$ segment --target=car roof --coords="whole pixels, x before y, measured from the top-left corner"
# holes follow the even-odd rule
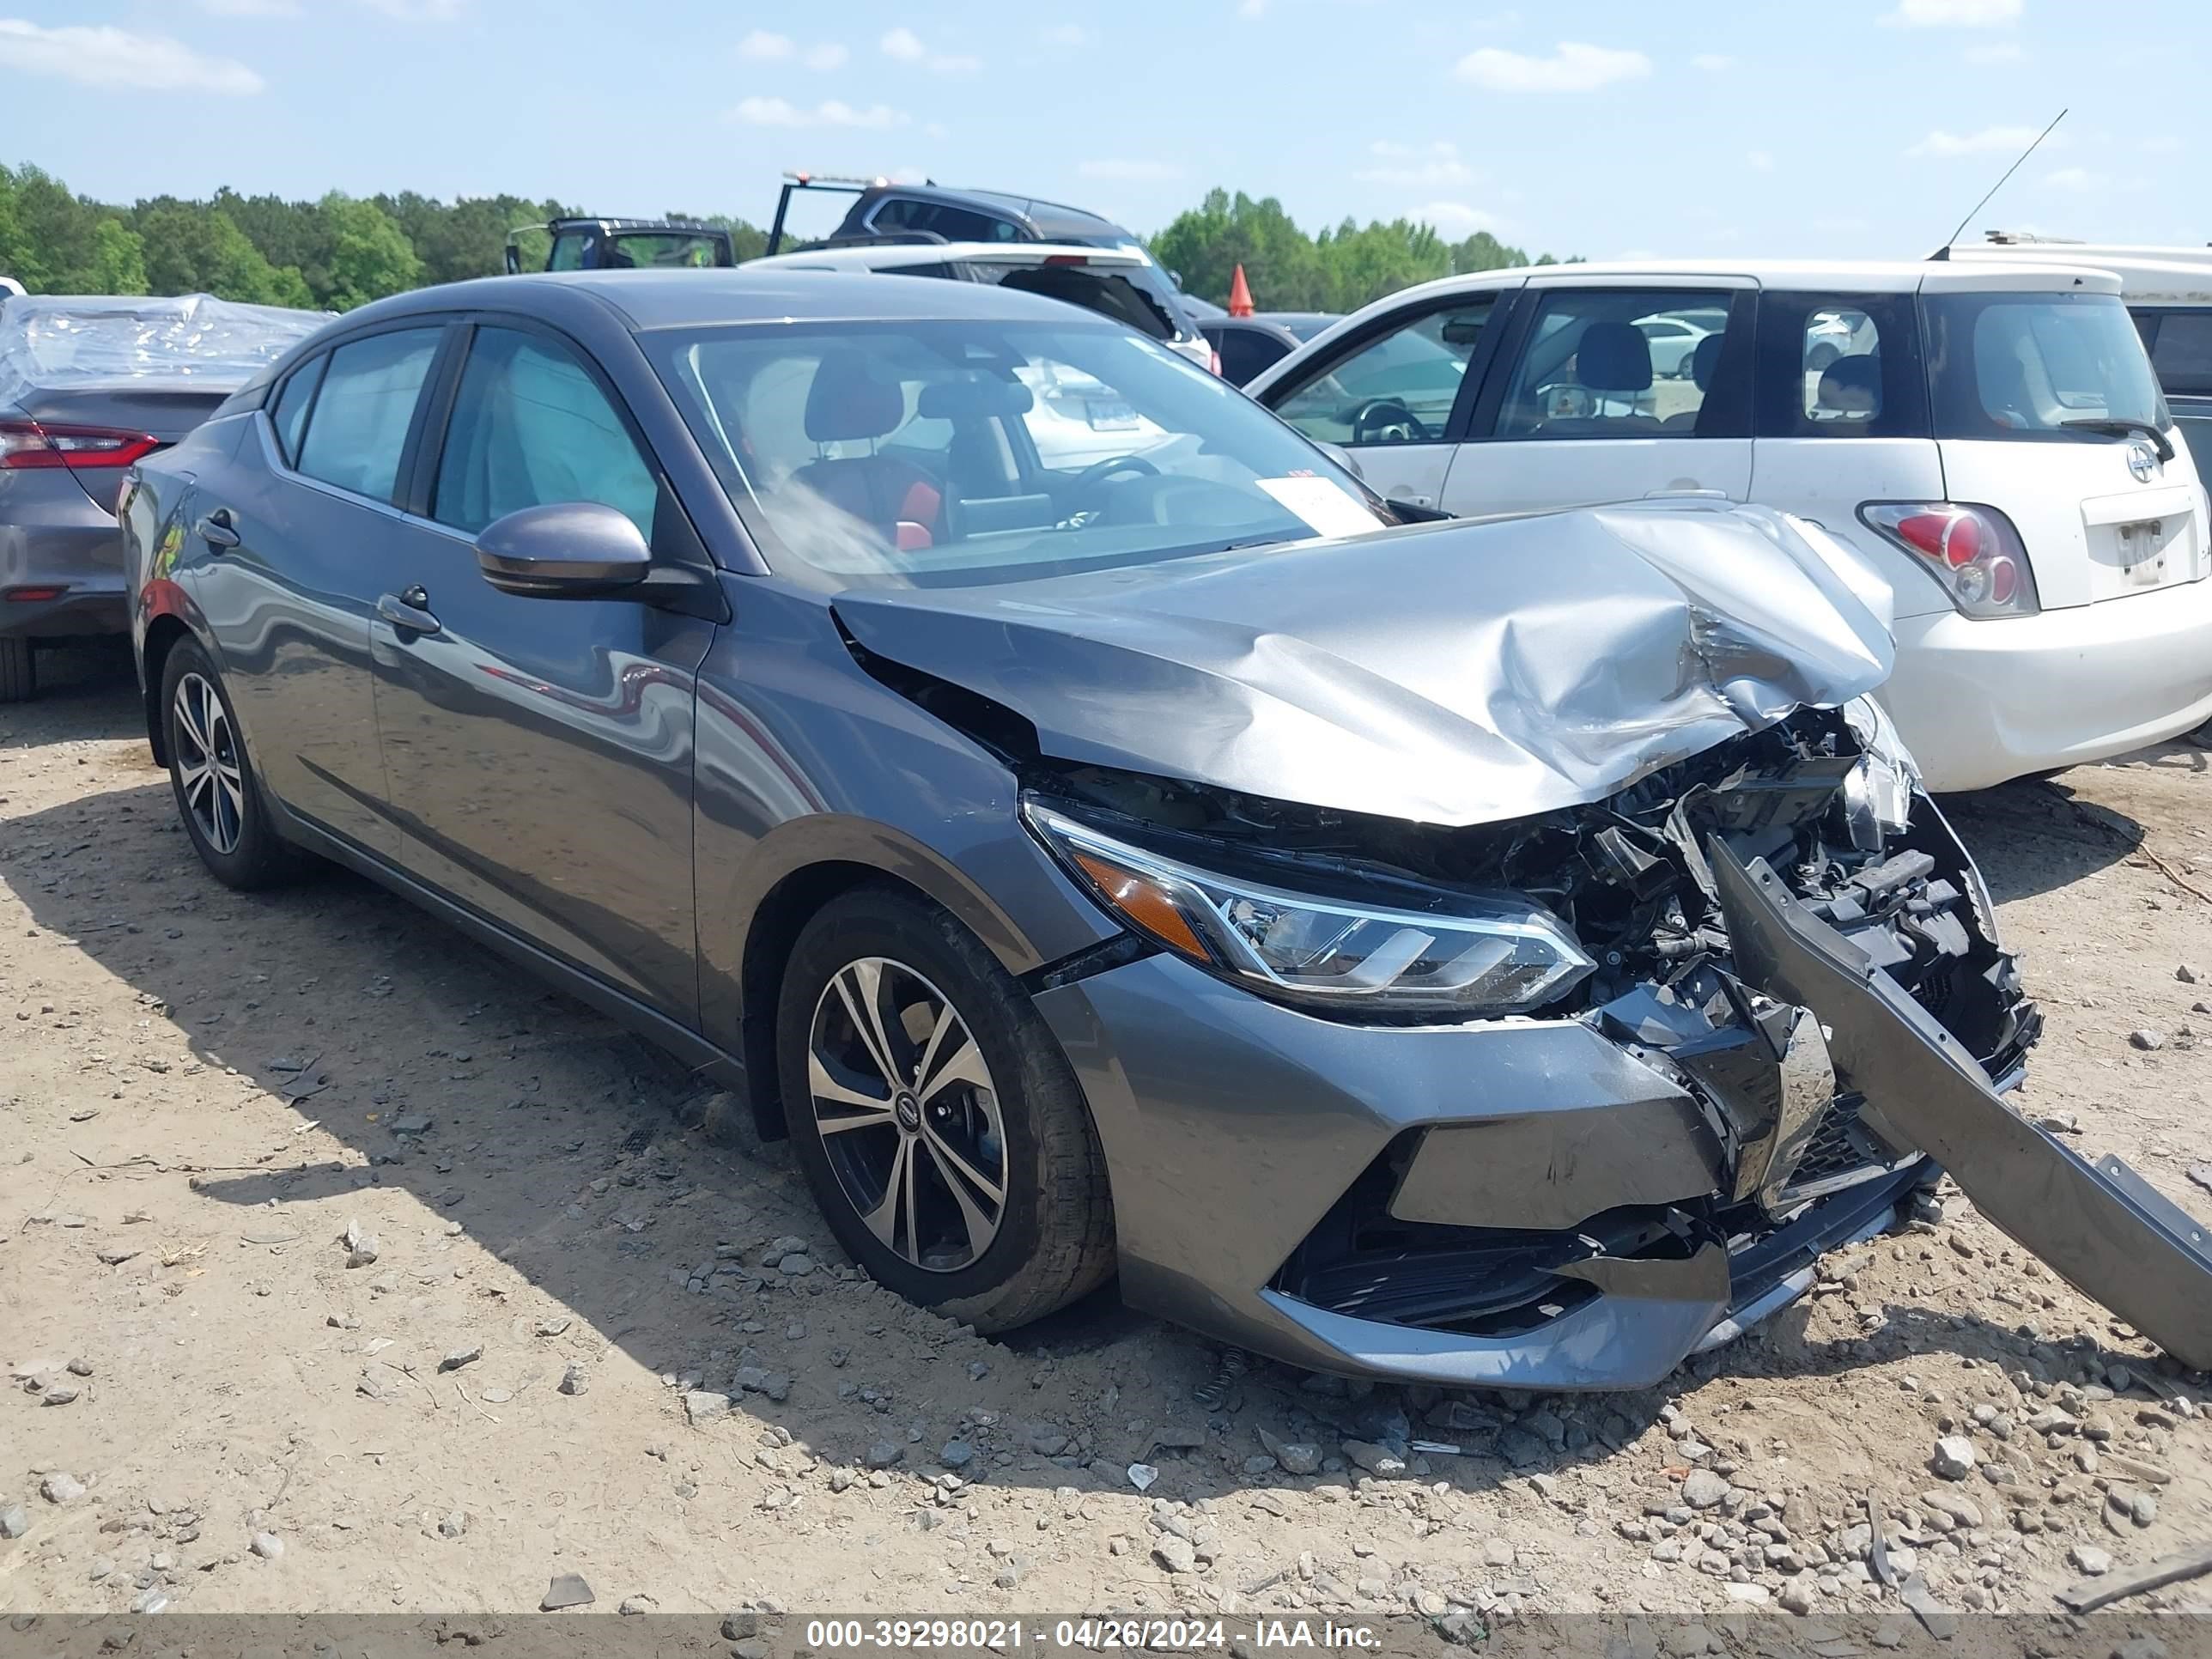
[[[1119,250],[1035,241],[978,241],[939,243],[903,240],[842,246],[826,246],[744,261],[744,269],[834,269],[844,267],[872,270],[895,265],[957,262],[1036,264],[1053,259],[1105,267],[1133,268],[1148,263],[1141,254]]]
[[[610,309],[634,331],[752,322],[907,319],[1068,322],[1066,304],[989,284],[945,281],[882,283],[866,271],[631,269],[495,276],[422,289],[385,299],[348,315],[348,320],[383,320],[487,307],[522,311],[555,320],[587,305]]]
[[[2042,268],[2055,264],[2106,270],[2118,276],[2124,298],[2143,304],[2197,307],[2212,306],[2212,248],[2145,245],[2091,244],[2054,240],[1960,244],[1948,250],[1949,259],[1980,268],[1993,263],[2032,264]]]
[[[1865,261],[1750,260],[1624,260],[1504,268],[1437,279],[1388,297],[1395,301],[1414,293],[1439,295],[1540,283],[1620,282],[1646,277],[1677,283],[1686,279],[1747,282],[1766,287],[1866,292],[1915,292],[1927,287],[2047,287],[2068,276],[2095,278],[2087,286],[2118,292],[2118,284],[2090,261],[1984,260],[1978,258],[1967,266],[1932,260]]]

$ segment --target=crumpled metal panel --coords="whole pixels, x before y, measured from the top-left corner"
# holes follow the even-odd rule
[[[170,297],[35,295],[9,300],[0,310],[0,401],[11,400],[27,390],[66,390],[137,385],[155,380],[199,386],[211,391],[234,391],[278,360],[288,349],[330,322],[332,313],[222,301],[204,294]]]
[[[1186,558],[993,587],[854,590],[836,600],[836,615],[866,650],[997,701],[1030,720],[1045,754],[1328,808],[1457,827],[1601,799],[1654,770],[1776,721],[1799,705],[1838,705],[1886,680],[1893,660],[1886,586],[1853,554],[1814,526],[1763,508],[1637,503],[1481,524],[1439,524],[1364,537]]]

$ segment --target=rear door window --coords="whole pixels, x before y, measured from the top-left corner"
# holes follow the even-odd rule
[[[1541,294],[1507,380],[1494,430],[1498,438],[1543,440],[1674,436],[1743,436],[1745,429],[1729,399],[1716,397],[1730,321],[1730,291],[1554,289]]]
[[[343,344],[331,351],[295,464],[300,473],[380,501],[391,502],[416,402],[441,340],[443,325],[390,331]]]
[[[1760,301],[1756,431],[1760,437],[1886,437],[1928,435],[1916,324],[1907,295],[1770,291]]]
[[[1498,301],[1486,295],[1408,318],[1297,383],[1275,389],[1267,400],[1280,418],[1316,441],[1356,447],[1443,441],[1464,380]]]

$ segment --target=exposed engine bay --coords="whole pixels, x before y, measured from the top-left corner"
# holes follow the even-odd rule
[[[1223,866],[1237,861],[1349,897],[1418,903],[1419,895],[1516,893],[1536,900],[1567,925],[1598,967],[1536,1018],[1571,1018],[1592,1027],[1696,1100],[1712,1133],[1711,1191],[1680,1203],[1623,1206],[1557,1230],[1454,1225],[1425,1218],[1408,1186],[1427,1131],[1403,1135],[1357,1181],[1277,1277],[1278,1289],[1358,1316],[1495,1336],[1526,1329],[1597,1295],[1613,1270],[1643,1261],[1686,1262],[1707,1249],[1724,1284],[1732,1265],[1738,1290],[1803,1265],[1790,1235],[1833,1236],[1835,1211],[1925,1166],[1912,1139],[1887,1127],[1830,1063],[1815,1021],[1739,978],[1707,850],[1716,840],[1743,864],[1764,860],[1805,903],[1911,994],[2003,1088],[2015,1084],[2041,1024],[1996,934],[1979,877],[1935,808],[1869,740],[1880,719],[1863,707],[1808,710],[1649,775],[1610,799],[1501,824],[1450,829],[1377,819],[1099,769],[1030,762],[1024,780],[1116,831]]]

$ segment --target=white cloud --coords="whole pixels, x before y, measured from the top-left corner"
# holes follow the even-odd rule
[[[2024,60],[2027,55],[2024,48],[2016,42],[2005,41],[1978,45],[1967,48],[1964,54],[1966,63],[1977,65],[1996,65],[2017,63]]]
[[[1097,45],[1101,38],[1097,31],[1079,24],[1070,22],[1050,27],[1042,31],[1042,40],[1048,46],[1073,49],[1082,49]]]
[[[883,34],[878,43],[882,53],[899,61],[921,64],[935,74],[949,76],[973,75],[981,69],[981,60],[972,55],[932,52],[912,29],[899,26]]]
[[[1761,173],[1771,173],[1775,170],[1776,161],[1771,153],[1759,149],[1753,149],[1747,153],[1747,162],[1753,170]]]
[[[248,95],[262,92],[265,82],[252,70],[238,61],[204,55],[168,37],[139,33],[108,26],[64,26],[48,28],[19,19],[0,18],[0,68],[66,80],[96,88],[198,92],[223,95]]]
[[[2034,142],[2041,130],[2034,127],[1994,125],[1969,133],[1960,134],[1940,129],[1933,131],[1905,152],[1908,156],[1949,157],[1993,153],[2018,153]],[[2061,135],[2054,134],[2046,143],[2048,147],[2057,149],[2062,142]]]
[[[1477,174],[1461,159],[1455,144],[1443,140],[1425,147],[1378,140],[1369,146],[1378,164],[1354,171],[1351,176],[1359,182],[1406,188],[1431,189],[1473,181]]]
[[[808,48],[803,55],[802,61],[807,69],[821,72],[827,72],[842,67],[848,59],[849,52],[843,45],[834,42],[823,42]]]
[[[795,44],[790,36],[755,28],[739,42],[738,52],[741,57],[759,61],[775,61],[790,58],[795,52]]]
[[[1691,63],[1695,69],[1710,73],[1724,73],[1736,67],[1737,59],[1727,54],[1702,53],[1692,57]]]
[[[1120,158],[1102,158],[1081,161],[1077,169],[1080,177],[1092,179],[1131,182],[1151,182],[1174,179],[1182,176],[1182,169],[1176,164],[1155,161]]]
[[[1577,42],[1561,42],[1550,58],[1537,57],[1492,47],[1480,48],[1462,58],[1455,68],[1458,78],[1489,91],[1515,93],[1588,92],[1621,81],[1646,77],[1652,72],[1650,60],[1642,52],[1606,48]]]
[[[2023,12],[2025,0],[1899,0],[1896,9],[1878,20],[1886,25],[1917,27],[1982,27],[2008,26],[2019,21]]]
[[[811,109],[798,106],[781,98],[753,96],[744,99],[729,112],[729,118],[750,125],[787,128],[829,127],[883,129],[905,125],[909,118],[904,113],[880,103],[860,108],[837,100],[824,100]]]
[[[1265,16],[1267,0],[1240,0],[1237,14],[1239,18],[1247,21],[1257,21]]]
[[[1428,223],[1447,236],[1463,238],[1481,230],[1497,231],[1502,223],[1493,215],[1460,201],[1443,200],[1422,204],[1407,210],[1406,216],[1416,222]]]
[[[2062,190],[2079,192],[2105,188],[2108,181],[2104,175],[2078,166],[2057,169],[2046,175],[2045,181],[2047,185]]]

